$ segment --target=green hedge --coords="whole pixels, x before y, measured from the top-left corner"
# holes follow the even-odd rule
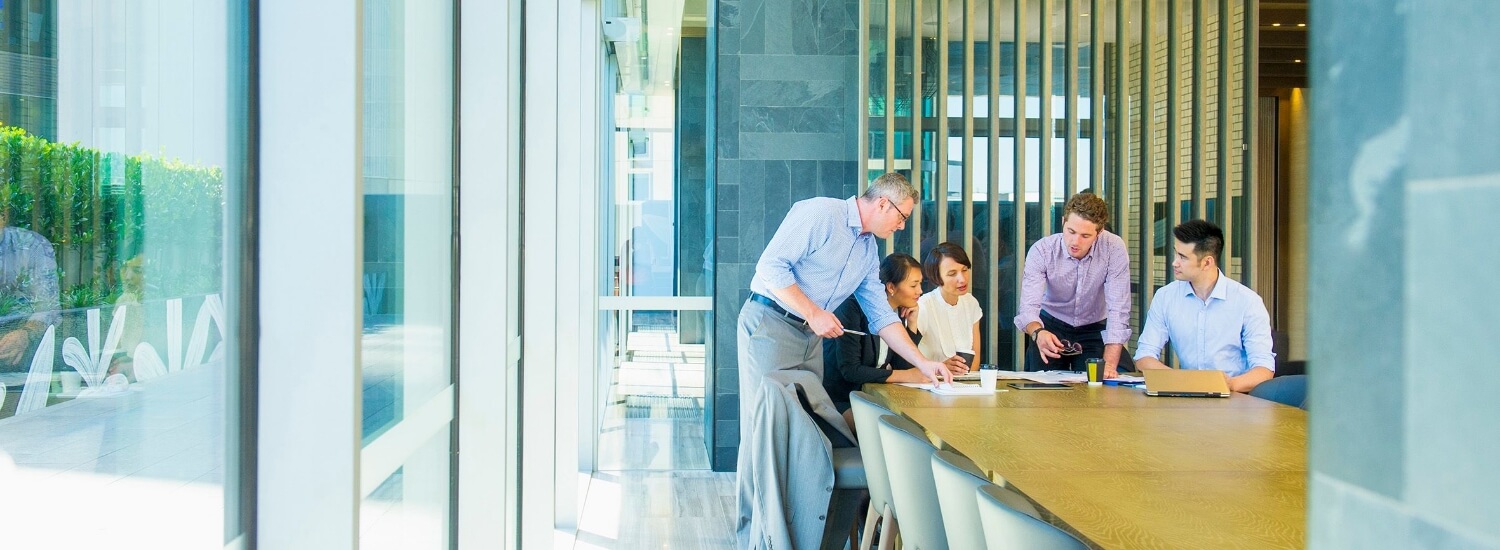
[[[10,225],[35,231],[53,243],[57,258],[61,306],[65,309],[112,304],[122,291],[121,264],[140,254],[145,263],[146,287],[152,299],[219,292],[222,280],[223,176],[220,168],[195,166],[156,157],[102,152],[73,144],[53,143],[0,123],[0,205]]]

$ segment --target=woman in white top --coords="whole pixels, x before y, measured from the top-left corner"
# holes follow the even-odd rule
[[[924,271],[928,280],[937,283],[938,287],[922,296],[918,301],[919,316],[916,330],[923,335],[917,349],[929,360],[945,361],[957,357],[962,359],[969,370],[975,368],[979,361],[979,321],[983,315],[978,301],[972,296],[970,282],[972,263],[962,247],[952,242],[944,242],[931,249],[924,259]]]

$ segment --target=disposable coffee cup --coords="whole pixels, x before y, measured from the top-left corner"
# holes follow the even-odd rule
[[[981,364],[979,372],[980,385],[983,389],[991,391],[996,390],[998,375],[998,366],[994,364]]]
[[[80,374],[76,372],[61,372],[59,377],[62,394],[68,396],[75,396],[82,390],[82,378]]]

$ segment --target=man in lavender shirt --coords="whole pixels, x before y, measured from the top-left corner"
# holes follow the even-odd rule
[[[1104,229],[1109,220],[1108,207],[1102,199],[1088,191],[1071,196],[1064,207],[1063,231],[1037,240],[1026,256],[1021,295],[1014,323],[1028,338],[1026,370],[1084,370],[1087,358],[1102,357],[1105,364],[1104,377],[1117,377],[1123,344],[1130,338],[1129,256],[1123,239]],[[1081,352],[1066,349],[1064,340],[1081,346]]]

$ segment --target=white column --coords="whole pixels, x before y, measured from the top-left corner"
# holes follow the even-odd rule
[[[458,542],[460,548],[515,548],[517,539],[516,504],[519,465],[512,458],[518,434],[516,414],[519,336],[520,170],[520,5],[519,1],[461,0],[459,132],[460,235],[458,385],[459,445]]]
[[[265,2],[260,5],[260,262],[259,430],[257,547],[284,549],[353,550],[357,544],[361,407],[358,364],[360,321],[359,209],[361,192],[357,138],[359,131],[359,4],[355,2]]]

